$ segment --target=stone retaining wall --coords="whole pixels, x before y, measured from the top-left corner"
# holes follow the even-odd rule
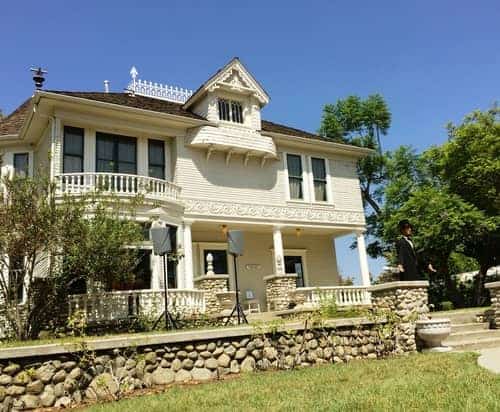
[[[396,328],[395,335],[396,333],[395,349],[396,353],[412,352],[417,350],[416,338],[415,334],[416,320],[421,319],[426,319],[429,311],[428,304],[428,289],[429,283],[426,281],[414,281],[410,282],[398,281],[375,285],[370,288],[372,303],[372,309],[375,313],[380,312],[385,312],[391,317],[395,324]]]
[[[54,406],[62,407],[99,399],[116,399],[128,392],[157,385],[217,379],[226,375],[259,370],[286,369],[329,363],[345,362],[355,359],[374,359],[394,353],[395,346],[392,337],[382,336],[378,325],[372,321],[358,319],[330,322],[319,329],[309,330],[301,323],[284,325],[279,332],[264,332],[248,326],[217,331],[220,337],[215,337],[216,331],[171,333],[163,335],[165,343],[140,345],[133,347],[91,351],[82,346],[80,351],[42,356],[35,356],[0,360],[0,411]],[[144,341],[156,342],[154,338],[143,337]],[[18,353],[24,356],[29,349],[25,348]],[[213,337],[203,340],[203,335]],[[178,341],[185,336],[187,341]]]

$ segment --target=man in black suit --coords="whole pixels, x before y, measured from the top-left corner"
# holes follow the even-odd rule
[[[422,279],[422,274],[419,265],[419,258],[415,249],[415,247],[411,239],[412,231],[412,224],[406,219],[399,222],[399,229],[402,236],[396,243],[398,266],[401,281],[410,281]],[[429,262],[427,269],[432,272],[436,272],[436,271]]]

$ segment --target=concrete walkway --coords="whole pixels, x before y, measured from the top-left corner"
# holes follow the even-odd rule
[[[483,367],[494,373],[500,374],[500,347],[491,348],[485,349],[480,350],[480,357],[478,358],[478,362],[479,366]]]

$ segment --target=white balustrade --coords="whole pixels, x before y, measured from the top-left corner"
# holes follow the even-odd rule
[[[191,96],[193,94],[193,90],[186,89],[167,85],[165,84],[150,82],[139,79],[133,79],[128,86],[128,90],[135,94],[178,103],[185,103]]]
[[[164,290],[131,290],[127,291],[104,292],[73,295],[68,296],[69,310],[69,315],[71,316],[80,311],[85,313],[88,322],[93,323],[105,321],[109,321],[120,320],[138,316],[159,316],[164,310]],[[175,314],[180,313],[184,315],[203,313],[205,312],[205,302],[204,291],[200,290],[182,289],[170,289],[168,292],[168,301],[169,311]]]
[[[57,186],[59,192],[63,194],[79,194],[95,192],[105,194],[128,195],[132,196],[141,194],[150,197],[161,200],[178,200],[180,195],[180,187],[165,180],[144,176],[125,174],[94,172],[85,172],[83,173],[69,173],[56,176]]]
[[[349,286],[337,286],[333,287],[309,287],[297,288],[294,293],[297,300],[301,301],[303,306],[306,307],[315,308],[320,306],[322,302],[334,300],[337,306],[366,306],[371,304],[371,297],[367,287]]]

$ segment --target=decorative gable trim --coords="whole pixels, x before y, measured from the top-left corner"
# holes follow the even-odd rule
[[[209,79],[188,99],[184,105],[185,109],[189,108],[205,94],[220,89],[248,95],[253,95],[262,106],[268,104],[270,99],[267,93],[245,67],[238,58],[235,57],[227,64]]]

